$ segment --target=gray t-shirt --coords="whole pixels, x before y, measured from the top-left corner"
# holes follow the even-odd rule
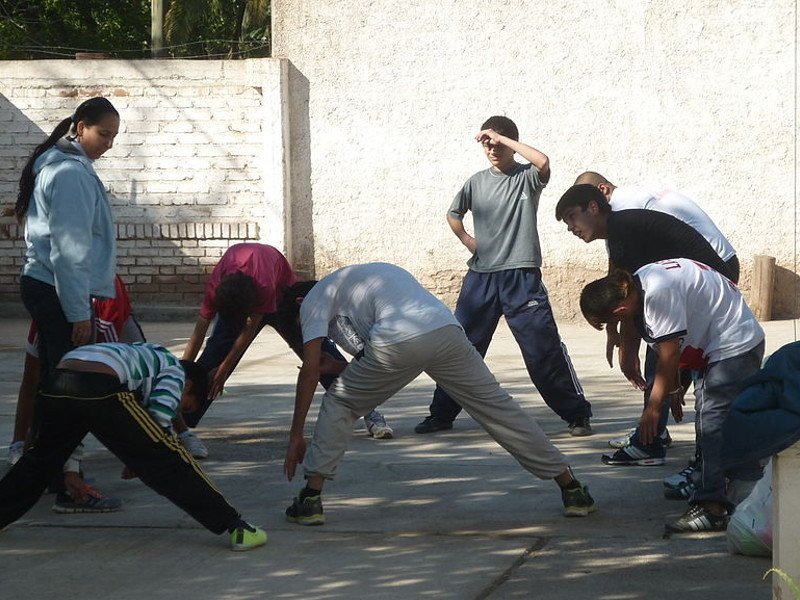
[[[461,220],[467,211],[472,211],[477,251],[468,262],[469,269],[485,273],[518,268],[541,267],[541,253],[537,227],[537,212],[540,195],[545,185],[540,179],[538,170],[530,164],[520,164],[512,174],[508,175],[492,168],[481,171],[471,177],[457,193],[448,214]]]
[[[461,326],[445,305],[421,286],[411,274],[397,266],[385,263],[370,263],[345,267],[321,279],[306,295],[300,307],[300,321],[304,343],[320,337],[329,337],[355,355],[366,342],[376,346],[391,345],[415,338],[431,331],[450,325]]]

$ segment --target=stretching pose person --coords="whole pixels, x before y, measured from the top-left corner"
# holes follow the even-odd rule
[[[196,427],[214,399],[223,391],[224,385],[259,332],[267,325],[272,326],[298,355],[302,357],[302,345],[278,319],[276,314],[277,300],[281,291],[298,280],[286,258],[275,247],[257,243],[242,243],[231,246],[216,265],[207,281],[198,319],[183,354],[184,359],[193,360],[200,354],[196,361],[210,374],[211,382],[208,397],[202,400],[195,411],[183,414],[176,420],[175,429],[186,448],[197,458],[204,458],[209,455],[206,446],[188,427]],[[374,411],[364,417],[369,434],[377,439],[391,438],[393,433],[381,414]],[[324,350],[339,359],[345,360],[332,343],[327,342]],[[201,354],[201,347],[212,321],[215,326]],[[333,380],[333,376],[323,376],[319,382],[327,388]]]
[[[678,258],[645,265],[632,274],[619,269],[585,287],[580,300],[581,310],[588,322],[598,329],[611,322],[619,321],[627,326],[622,331],[638,333],[633,339],[623,339],[623,351],[638,354],[640,337],[658,352],[654,382],[648,403],[641,416],[638,435],[645,446],[653,443],[657,436],[663,408],[671,403],[670,395],[677,383],[679,367],[691,369],[697,373],[695,384],[695,426],[697,442],[703,458],[699,471],[693,475],[694,486],[689,509],[677,520],[666,525],[667,533],[723,530],[727,524],[727,516],[733,505],[726,493],[726,474],[723,469],[722,442],[723,424],[744,380],[759,369],[764,350],[764,333],[736,287],[730,280],[704,264],[683,258]],[[752,461],[727,474],[733,480],[753,481],[760,478],[761,470],[757,461]]]
[[[190,410],[207,391],[207,377],[203,369],[188,361],[180,361],[162,346],[142,343],[129,344],[105,343],[84,346],[67,353],[37,394],[33,440],[30,448],[0,481],[0,529],[17,520],[33,506],[61,465],[87,433],[91,433],[126,465],[122,478],[139,477],[147,485],[170,500],[215,534],[229,532],[232,550],[250,550],[266,543],[267,536],[264,531],[247,523],[214,486],[196,462],[171,434],[171,421],[180,406]]]
[[[290,521],[309,526],[324,523],[321,494],[325,479],[332,479],[349,442],[352,421],[374,409],[424,372],[458,401],[473,418],[528,471],[541,479],[554,479],[561,489],[565,516],[586,516],[597,508],[587,489],[574,478],[567,459],[551,442],[533,418],[501,388],[451,312],[406,271],[392,264],[376,263],[344,267],[319,281],[301,282],[285,292],[280,311],[303,335],[303,363],[298,376],[294,411],[284,469],[290,481],[302,461],[307,483],[285,513]],[[303,428],[321,372],[341,372],[325,393],[308,453]],[[350,364],[333,360],[321,351],[328,336],[337,342],[344,336],[361,349]]]

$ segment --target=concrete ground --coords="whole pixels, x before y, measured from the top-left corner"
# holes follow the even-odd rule
[[[324,497],[327,525],[307,529],[284,521],[283,510],[301,484],[283,479],[282,464],[292,407],[297,360],[273,332],[264,330],[197,431],[212,452],[202,466],[245,517],[267,528],[268,546],[248,553],[230,553],[225,537],[215,537],[139,482],[120,480],[121,463],[93,439],[88,441],[85,468],[99,489],[125,500],[122,512],[97,515],[54,515],[51,496],[45,496],[24,518],[0,533],[0,597],[5,598],[222,599],[401,598],[503,599],[507,598],[628,600],[661,598],[747,600],[770,598],[770,583],[761,579],[770,561],[727,554],[724,533],[661,539],[665,520],[679,516],[686,505],[663,499],[661,479],[681,469],[693,452],[692,410],[684,423],[669,427],[675,442],[664,467],[608,467],[599,460],[609,438],[625,433],[641,412],[641,397],[604,360],[604,335],[585,324],[564,324],[560,328],[594,411],[594,436],[572,439],[561,421],[545,406],[529,381],[511,334],[502,325],[486,359],[502,384],[534,415],[555,443],[572,459],[575,471],[597,500],[600,511],[585,519],[564,519],[556,484],[531,477],[467,416],[460,416],[453,431],[424,436],[413,434],[413,426],[426,414],[433,383],[424,375],[382,407],[397,437],[388,441],[371,440],[359,422],[336,481],[328,484]],[[0,329],[0,445],[10,441],[27,324],[24,320],[1,320]],[[191,323],[142,323],[147,337],[180,352],[191,330]],[[797,337],[795,321],[766,323],[768,353]]]

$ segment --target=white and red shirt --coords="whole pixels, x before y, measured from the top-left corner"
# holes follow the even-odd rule
[[[643,298],[643,339],[654,348],[661,341],[680,338],[681,368],[704,370],[708,364],[741,355],[752,349],[764,339],[764,332],[734,283],[706,265],[688,259],[678,258],[649,264],[637,270],[635,275],[641,286]]]
[[[115,275],[115,298],[102,298],[92,299],[94,318],[94,325],[95,343],[116,342],[120,341],[128,343],[144,340],[142,338],[134,339],[125,339],[124,331],[126,324],[133,314],[131,303],[125,285],[120,276]],[[39,357],[38,342],[38,325],[32,320],[26,340],[26,353],[35,358]]]
[[[704,210],[688,197],[674,190],[640,186],[625,186],[616,188],[611,195],[610,204],[612,211],[619,211],[635,209],[655,210],[672,216],[689,225],[704,237],[724,262],[731,259],[737,252]]]

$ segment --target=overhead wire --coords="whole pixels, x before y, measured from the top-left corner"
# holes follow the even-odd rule
[[[269,40],[263,40],[258,42],[237,40],[213,39],[207,39],[160,47],[162,53],[177,49],[206,44],[237,44],[246,48],[235,51],[230,50],[225,52],[172,56],[163,56],[162,59],[181,59],[202,58],[223,57],[231,54],[240,55],[270,47]],[[125,49],[109,51],[109,50],[63,46],[50,46],[38,44],[35,46],[11,45],[7,47],[12,50],[63,57],[71,57],[78,52],[111,54],[116,55],[149,53],[151,49],[147,46],[140,49]]]

